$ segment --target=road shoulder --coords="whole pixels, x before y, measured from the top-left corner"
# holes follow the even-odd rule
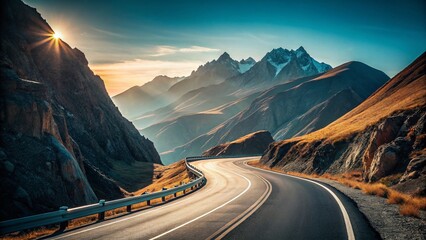
[[[425,214],[423,211],[420,219],[411,217],[401,216],[398,212],[398,205],[390,204],[385,203],[387,199],[364,194],[359,190],[347,187],[334,181],[327,179],[317,178],[316,181],[324,183],[334,188],[354,201],[358,208],[368,220],[373,228],[379,233],[382,238],[386,240],[409,239],[426,239],[426,225]]]

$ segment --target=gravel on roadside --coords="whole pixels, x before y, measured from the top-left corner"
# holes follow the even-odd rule
[[[369,221],[371,225],[380,235],[385,240],[399,240],[403,239],[412,240],[426,240],[426,215],[425,211],[421,211],[421,217],[418,218],[403,216],[399,214],[399,205],[393,204],[387,204],[385,198],[363,194],[360,190],[351,188],[332,180],[320,178],[315,178],[315,180],[328,184],[352,199],[357,205],[359,209],[366,217]]]

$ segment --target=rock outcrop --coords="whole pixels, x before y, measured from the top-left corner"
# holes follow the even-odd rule
[[[268,147],[270,143],[274,141],[271,135],[268,131],[258,131],[253,133],[252,133],[230,142],[218,145],[204,152],[203,151],[203,156],[220,156],[257,155],[263,154]]]
[[[74,206],[96,202],[99,198],[110,199],[124,197],[120,175],[116,170],[118,164],[131,167],[135,162],[160,163],[159,155],[150,141],[140,136],[132,124],[123,118],[107,94],[102,79],[93,74],[83,53],[77,49],[73,49],[60,39],[56,40],[52,38],[53,31],[36,10],[17,0],[7,0],[1,2],[1,36],[0,65],[1,87],[0,110],[0,147],[1,197],[2,207],[0,211],[0,219],[14,218],[36,213],[54,210],[63,205]],[[151,176],[138,177],[134,179],[136,183],[149,180]]]
[[[396,178],[393,188],[410,193],[425,196],[426,192],[426,151],[426,125],[426,54],[424,53],[410,65],[388,82],[360,105],[323,129],[310,134],[271,144],[268,149],[262,157],[261,162],[268,166],[282,169],[288,171],[297,171],[311,173],[337,173],[355,170],[362,170],[365,182],[376,182],[388,177]]]

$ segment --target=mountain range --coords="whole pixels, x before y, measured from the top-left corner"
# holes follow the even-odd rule
[[[232,141],[249,133],[261,130],[269,130],[275,139],[279,140],[301,135],[320,129],[338,118],[355,107],[386,82],[389,78],[382,72],[359,62],[349,62],[333,69],[327,64],[318,62],[309,55],[304,48],[300,47],[296,50],[289,50],[281,48],[274,49],[266,54],[259,62],[250,61],[255,64],[244,72],[232,76],[224,80],[220,76],[218,81],[212,81],[212,71],[205,70],[214,63],[228,64],[228,69],[234,68],[237,73],[238,62],[234,60],[226,53],[222,54],[218,59],[208,63],[191,74],[203,79],[203,73],[209,72],[207,79],[211,84],[204,87],[207,83],[194,90],[190,90],[172,103],[141,115],[131,120],[140,129],[140,133],[153,141],[162,158],[163,162],[170,163],[189,155],[198,155],[202,152],[216,145]],[[185,81],[185,79],[169,88],[171,89]]]
[[[193,140],[208,133],[218,126],[250,106],[253,100],[260,96],[263,92],[277,85],[301,78],[320,74],[331,69],[329,65],[317,61],[310,56],[302,46],[296,50],[289,50],[281,48],[274,49],[268,53],[258,62],[250,58],[239,61],[232,59],[228,53],[224,53],[217,59],[202,65],[188,77],[184,78],[170,87],[168,91],[158,96],[158,99],[171,99],[177,96],[182,95],[169,104],[152,111],[148,111],[136,117],[127,115],[144,136],[152,140],[166,163],[172,162],[182,157],[180,153],[176,154],[174,149],[190,144]],[[134,103],[121,102],[122,98],[131,99],[129,90],[113,98],[114,102],[119,106],[125,105],[129,106]],[[206,147],[200,150],[207,150]]]
[[[359,62],[349,62],[333,69],[323,74],[298,79],[277,85],[257,95],[247,107],[229,119],[216,126],[210,131],[196,138],[189,142],[170,151],[162,153],[162,158],[166,163],[171,159],[178,159],[187,154],[196,156],[200,148],[203,151],[218,144],[228,142],[255,131],[264,130],[270,131],[275,140],[280,140],[308,133],[322,128],[355,107],[389,79],[384,73]]]

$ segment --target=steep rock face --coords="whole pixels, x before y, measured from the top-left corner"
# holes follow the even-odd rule
[[[1,87],[2,97],[0,101],[0,120],[2,128],[0,141],[1,145],[0,151],[2,156],[0,170],[3,174],[1,183],[3,191],[1,195],[2,202],[7,202],[5,207],[0,212],[1,218],[13,217],[17,214],[45,211],[50,208],[56,208],[58,200],[76,205],[96,202],[97,198],[86,177],[79,147],[69,135],[63,122],[55,121],[60,116],[54,116],[51,103],[46,101],[48,95],[46,86],[41,83],[19,79],[13,70],[1,67],[1,77],[2,83]],[[62,195],[55,199],[56,194]]]
[[[275,167],[288,171],[314,172],[319,173],[329,172],[336,173],[354,170],[363,170],[364,181],[373,182],[378,181],[390,175],[401,176],[393,187],[402,191],[419,195],[426,195],[425,157],[426,115],[426,80],[425,73],[426,54],[422,54],[418,59],[388,82],[360,105],[323,129],[303,136],[271,144],[268,149],[262,157],[261,161],[268,166]]]
[[[266,150],[270,143],[274,141],[271,135],[268,131],[259,131],[247,135],[228,143],[218,145],[204,152],[203,151],[203,156],[220,156],[245,155],[262,154]]]
[[[51,38],[52,30],[36,10],[17,0],[8,0],[1,3],[1,57],[0,66],[1,80],[0,119],[1,151],[3,157],[0,171],[5,174],[1,174],[2,190],[2,202],[8,202],[8,207],[2,208],[1,218],[12,218],[55,209],[61,205],[75,206],[94,202],[99,198],[111,199],[123,196],[120,181],[109,177],[115,171],[114,166],[119,162],[129,164],[136,162],[160,163],[159,156],[151,142],[141,137],[131,123],[123,118],[108,96],[102,80],[89,69],[87,61],[81,51],[69,47],[65,42]],[[135,179],[135,183],[147,179]]]

